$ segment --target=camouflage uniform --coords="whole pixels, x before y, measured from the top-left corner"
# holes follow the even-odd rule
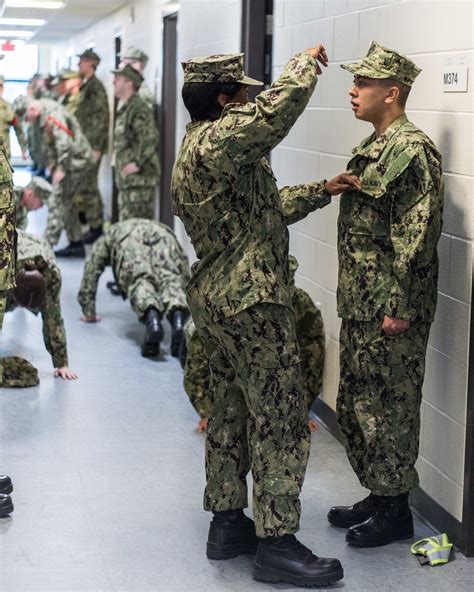
[[[441,157],[432,141],[403,115],[389,126],[378,139],[373,133],[354,150],[347,170],[361,179],[361,192],[344,193],[341,198],[338,226],[339,277],[338,292],[338,311],[342,321],[340,340],[340,361],[341,371],[337,410],[339,423],[344,436],[348,457],[362,485],[376,495],[394,496],[407,492],[418,485],[418,476],[414,466],[417,459],[420,421],[419,416],[427,341],[436,306],[438,269],[437,245],[442,226],[443,188]],[[362,63],[342,66],[355,74],[373,78],[392,78],[410,86],[420,70],[411,61],[374,43]],[[409,331],[388,337],[382,329],[384,315],[410,321]]]
[[[216,511],[241,508],[247,505],[246,475],[252,468],[256,533],[258,537],[277,536],[298,531],[300,511],[299,496],[308,459],[310,440],[307,422],[307,409],[300,388],[299,363],[300,357],[291,303],[292,291],[289,274],[287,225],[331,202],[322,182],[279,189],[265,155],[285,137],[309,101],[317,80],[316,61],[305,52],[292,58],[273,87],[258,96],[255,103],[226,105],[219,119],[189,123],[173,169],[172,189],[175,214],[181,218],[199,259],[193,266],[193,276],[187,287],[188,303],[197,328],[202,330],[210,362],[213,403],[206,440],[206,474],[205,509]],[[256,84],[243,74],[243,55],[202,57],[184,63],[185,82],[239,81],[243,84]]]
[[[26,387],[37,386],[39,383],[38,371],[29,361],[17,356],[11,356],[13,357],[0,358],[0,364],[3,370],[3,375],[0,371],[0,387],[10,388],[15,387]]]
[[[118,201],[119,211],[119,219],[140,218],[153,219],[155,215],[155,196],[156,188],[159,178],[159,162],[157,152],[157,133],[152,112],[136,92],[127,102],[121,104],[116,115],[114,131],[114,161],[117,187],[119,191]],[[125,177],[121,174],[123,167],[131,162],[135,162],[139,168],[138,172]],[[130,76],[142,76],[128,65],[113,73],[130,72]]]
[[[60,215],[58,216],[50,210],[45,237],[52,246],[59,241],[62,227],[64,227],[70,242],[78,242],[82,240],[82,231],[74,202],[74,197],[81,183],[83,178],[94,165],[91,148],[75,117],[57,103],[41,99],[42,111],[39,119],[48,156],[48,161],[54,171],[57,167],[67,174],[59,184],[53,186],[52,200],[58,206]]]
[[[111,225],[106,231],[94,244],[87,258],[78,297],[83,313],[88,316],[96,315],[95,301],[98,281],[106,266],[111,265],[116,283],[124,299],[128,298],[140,321],[144,321],[148,309],[152,307],[172,321],[172,314],[175,309],[187,309],[184,289],[189,277],[188,260],[171,229],[157,222],[140,219],[131,219]]]
[[[14,188],[16,211],[16,227],[22,230],[26,230],[28,222],[27,216],[28,212],[27,207],[20,205],[26,189],[31,189],[42,202],[48,204],[49,218],[53,218],[55,225],[57,218],[59,223],[58,213],[59,214],[57,205],[52,197],[52,185],[43,178],[37,176],[32,178],[28,184],[24,188],[16,186]]]
[[[10,289],[15,287],[16,271],[15,257],[16,251],[16,241],[15,222],[16,212],[12,176],[12,170],[7,157],[1,138],[0,139],[0,331],[2,326],[6,302],[6,292]]]
[[[300,365],[301,389],[309,411],[322,388],[325,348],[325,341],[324,328],[321,314],[307,293],[300,288],[294,287],[292,297],[292,306],[295,318],[296,331],[301,360]],[[202,339],[200,331],[196,331],[194,323],[190,317],[185,326],[185,333],[187,353],[184,372],[184,388],[194,408],[202,418],[209,418],[211,411],[209,364],[206,354],[205,344]],[[294,272],[297,266],[295,257],[290,257],[290,272]]]
[[[107,94],[101,81],[95,75],[82,83],[79,93],[71,100],[70,110],[76,117],[84,134],[89,142],[93,150],[98,150],[103,154],[107,152],[108,148],[109,120],[110,120]],[[101,159],[93,161],[93,165],[85,171],[80,189],[80,195],[88,224],[93,229],[100,228],[103,223],[103,203],[98,186],[98,175]]]
[[[13,127],[19,142],[22,152],[27,152],[27,143],[21,120],[15,113],[10,104],[4,99],[0,97],[0,137],[2,138],[4,147],[8,158],[10,158],[10,127]]]
[[[25,230],[27,226],[27,221],[28,223],[27,216],[28,212],[26,208],[20,205],[24,192],[24,188],[16,186],[14,188],[15,203],[16,211],[16,228],[19,229]]]
[[[45,279],[46,287],[45,297],[39,309],[28,309],[35,315],[40,313],[42,317],[44,343],[52,358],[53,367],[58,368],[68,365],[67,346],[64,324],[61,312],[60,292],[61,288],[61,274],[52,250],[45,240],[24,231],[18,229],[18,243],[17,270],[21,271],[27,263],[33,263]],[[7,311],[13,311],[17,306],[14,300],[12,291],[7,296]]]

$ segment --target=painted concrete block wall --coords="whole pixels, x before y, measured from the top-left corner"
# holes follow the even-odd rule
[[[162,62],[162,6],[166,2],[159,0],[137,0],[126,5],[78,34],[63,42],[53,46],[49,54],[50,63],[41,67],[54,73],[65,67],[77,68],[78,59],[76,55],[92,45],[101,58],[97,71],[97,76],[104,84],[108,94],[110,110],[112,114],[114,101],[113,88],[113,75],[111,71],[115,66],[115,37],[121,35],[123,51],[130,45],[139,46],[150,58],[143,75],[149,88],[156,91],[159,98],[161,89],[161,79],[160,70]],[[111,216],[112,179],[111,170],[111,147],[108,154],[102,159],[99,183],[105,204],[106,215]],[[110,142],[112,137],[112,121],[110,131]],[[133,7],[133,19],[131,10]]]
[[[241,0],[181,0],[178,21],[178,60],[181,62],[197,56],[237,52],[241,52]],[[181,90],[183,83],[183,76],[182,69],[178,63],[178,93],[176,146],[178,150],[185,131],[186,124],[190,121],[189,115],[181,99]],[[175,219],[175,231],[186,251],[191,262],[195,259],[194,250],[179,219]]]
[[[350,110],[348,93],[352,76],[338,67],[341,63],[360,58],[366,53],[372,39],[409,55],[423,70],[415,84],[407,105],[409,117],[433,139],[442,153],[446,180],[446,190],[443,234],[439,245],[440,263],[439,304],[429,343],[422,415],[421,451],[418,465],[423,489],[457,519],[461,519],[467,387],[467,367],[474,230],[474,168],[473,147],[474,127],[472,78],[474,57],[472,31],[473,4],[469,1],[419,0],[276,0],[273,62],[275,79],[291,55],[320,41],[325,44],[332,63],[321,77],[309,107],[293,130],[272,155],[272,164],[280,185],[301,183],[313,179],[328,178],[344,170],[353,147],[372,132],[371,125],[355,120]],[[335,293],[337,280],[336,226],[339,203],[335,198],[332,204],[290,228],[291,252],[301,261],[297,281],[321,306],[327,333],[327,354],[322,397],[329,406],[335,408],[338,380],[338,334],[341,321],[337,318]],[[471,79],[468,93],[442,93],[442,71],[449,65],[469,66]]]

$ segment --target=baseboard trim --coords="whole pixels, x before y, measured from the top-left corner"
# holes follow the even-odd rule
[[[410,498],[411,506],[416,515],[433,529],[436,533],[446,533],[450,539],[456,546],[462,550],[462,537],[461,539],[462,526],[460,522],[441,506],[421,488],[418,488],[410,493]],[[311,414],[342,444],[342,435],[338,425],[335,411],[321,399],[317,398],[311,409]]]

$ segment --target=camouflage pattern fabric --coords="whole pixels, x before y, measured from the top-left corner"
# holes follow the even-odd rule
[[[59,238],[57,227],[58,221],[62,220],[70,243],[80,241],[82,237],[82,232],[79,222],[77,210],[74,202],[74,198],[85,176],[89,175],[94,166],[91,147],[81,130],[77,119],[63,107],[53,102],[54,107],[50,104],[42,112],[40,116],[40,123],[43,133],[43,140],[47,148],[48,161],[53,171],[57,168],[63,170],[66,174],[65,178],[58,184],[53,187],[52,199],[58,208],[58,213],[52,212],[45,235],[50,244],[56,244]],[[42,106],[45,100],[41,100]]]
[[[37,386],[39,383],[38,371],[31,363],[21,357],[13,356],[13,357],[0,358],[0,365],[2,369],[0,372],[0,387],[10,388],[15,387],[28,387]]]
[[[14,189],[15,204],[16,212],[16,228],[19,229],[25,230],[27,226],[28,222],[27,218],[28,214],[28,210],[20,204],[23,196],[24,188],[22,187],[15,186]]]
[[[191,317],[186,322],[184,331],[185,335],[187,353],[185,362],[183,383],[184,389],[191,403],[198,414],[202,418],[209,418],[211,411],[211,405],[209,388],[210,380],[210,375],[209,362],[205,345],[200,331],[196,329],[193,321]]]
[[[300,505],[299,498],[309,453],[310,439],[307,423],[307,408],[299,386],[299,355],[293,314],[290,308],[272,304],[260,304],[202,329],[211,368],[210,390],[212,407],[207,430],[206,447],[206,471],[207,481],[204,499],[205,510],[217,511],[247,507],[247,486],[246,477],[251,468],[253,480],[253,510],[257,537],[279,536],[296,532],[299,527]]]
[[[59,183],[53,186],[53,190],[48,200],[48,212],[47,225],[44,237],[51,246],[58,244],[63,228],[66,232],[69,242],[77,242],[82,240],[82,229],[79,221],[77,209],[75,201],[75,197],[82,183],[82,176],[77,173],[70,173]]]
[[[321,313],[306,292],[299,288],[293,288],[292,305],[295,318],[296,333],[300,354],[300,388],[309,411],[322,388],[325,351],[325,338],[323,322]],[[190,317],[185,326],[185,334],[187,353],[184,371],[184,388],[193,406],[200,417],[208,418],[211,410],[209,387],[210,380],[209,363],[204,342],[200,331],[195,329],[194,323]]]
[[[154,191],[159,179],[159,163],[157,151],[157,133],[153,113],[136,93],[127,102],[122,104],[117,112],[114,131],[114,161],[117,187],[119,191],[119,219],[123,219],[120,211],[121,207],[128,208],[125,214],[127,218],[131,210],[146,213],[154,218]],[[134,161],[139,168],[139,172],[124,177],[122,173],[124,166]],[[143,209],[135,202],[144,201]]]
[[[372,135],[355,148],[347,170],[361,179],[362,191],[346,193],[341,196],[338,230],[339,275],[338,292],[338,311],[340,317],[358,320],[373,320],[386,315],[412,321],[433,322],[436,307],[438,270],[437,244],[441,232],[444,188],[441,167],[441,156],[429,138],[403,115],[391,124],[384,134],[377,139]]]
[[[337,406],[338,421],[345,440],[346,451],[352,466],[362,485],[376,495],[393,496],[407,492],[418,486],[418,476],[414,466],[418,456],[420,422],[420,410],[425,363],[425,357],[430,323],[414,323],[407,332],[391,337],[385,335],[379,321],[361,321],[344,319],[341,327],[340,344],[340,382]]]
[[[0,97],[0,136],[2,139],[7,156],[10,158],[10,127],[13,127],[22,151],[23,152],[27,152],[27,143],[21,120],[14,112],[11,105],[4,99]]]
[[[154,95],[150,89],[143,81],[138,90],[138,95],[149,108],[154,112],[156,108],[156,100]]]
[[[144,321],[148,308],[155,308],[159,313],[165,314],[171,322],[173,310],[178,309],[187,310],[184,288],[189,278],[188,260],[171,229],[165,225],[157,222],[139,219],[130,219],[110,226],[102,237],[95,241],[86,261],[84,272],[78,296],[78,300],[85,315],[92,316],[96,314],[95,302],[98,281],[106,265],[111,265],[115,279],[124,299],[128,298],[140,321]]]
[[[104,86],[100,80],[94,75],[89,79],[84,81],[77,96],[77,104],[74,105],[73,111],[79,123],[84,134],[93,150],[98,150],[103,153],[106,153],[108,149],[108,140],[110,116],[109,111],[108,97]]]
[[[184,73],[184,78],[185,82],[209,83],[220,82],[228,83],[237,82],[247,85],[262,85],[264,84],[245,75],[244,66],[244,53],[238,53],[236,54],[218,54],[209,56],[197,57],[181,63]]]
[[[197,328],[220,321],[260,302],[271,302],[291,307],[291,290],[288,273],[288,232],[286,226],[303,218],[309,213],[330,203],[330,196],[326,193],[322,182],[278,189],[270,166],[265,157],[287,134],[309,101],[317,80],[316,61],[305,52],[292,58],[278,80],[267,90],[257,96],[255,103],[226,105],[218,121],[202,121],[189,124],[173,169],[172,188],[174,212],[183,222],[199,260],[193,267],[193,276],[187,288],[188,302]]]
[[[74,198],[74,202],[77,210],[84,212],[88,224],[91,228],[96,229],[102,227],[104,219],[104,210],[103,201],[99,190],[98,181],[98,177],[101,159],[94,161],[84,172],[82,176],[80,185]]]
[[[338,225],[339,281],[338,290],[338,311],[343,320],[340,339],[341,380],[337,406],[339,423],[344,434],[348,456],[362,483],[377,495],[398,495],[416,486],[418,477],[413,467],[418,454],[419,414],[427,338],[436,310],[438,267],[437,245],[442,228],[443,186],[440,156],[432,141],[402,115],[377,140],[373,134],[355,149],[347,170],[361,178],[362,192],[342,195]],[[384,315],[410,321],[410,331],[388,338],[380,331]]]
[[[411,86],[421,70],[414,62],[405,56],[393,50],[386,48],[374,41],[373,41],[365,58],[360,62],[340,65],[342,68],[358,76],[376,79],[385,79],[390,78],[409,86]]]
[[[5,304],[6,292],[16,286],[16,231],[15,227],[16,213],[15,200],[13,188],[12,171],[1,138],[0,139],[0,331],[2,326],[5,309]]]
[[[61,274],[52,250],[44,239],[18,229],[18,246],[17,267],[20,272],[27,263],[33,263],[43,276],[46,283],[46,291],[44,301],[38,309],[28,309],[35,315],[41,314],[42,319],[44,344],[52,359],[53,367],[57,368],[68,365],[67,346],[65,329],[61,311],[60,293],[61,289]],[[17,306],[14,300],[12,291],[7,296],[7,311],[13,311]]]
[[[149,187],[127,188],[119,191],[118,198],[119,220],[122,221],[134,218],[141,218],[151,220],[155,219],[155,208],[156,186]]]

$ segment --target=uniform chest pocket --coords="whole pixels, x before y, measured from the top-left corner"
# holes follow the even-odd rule
[[[349,233],[354,234],[377,236],[386,236],[389,234],[390,220],[390,207],[386,195],[378,199],[364,193],[353,194],[351,205],[351,210],[349,228]]]

